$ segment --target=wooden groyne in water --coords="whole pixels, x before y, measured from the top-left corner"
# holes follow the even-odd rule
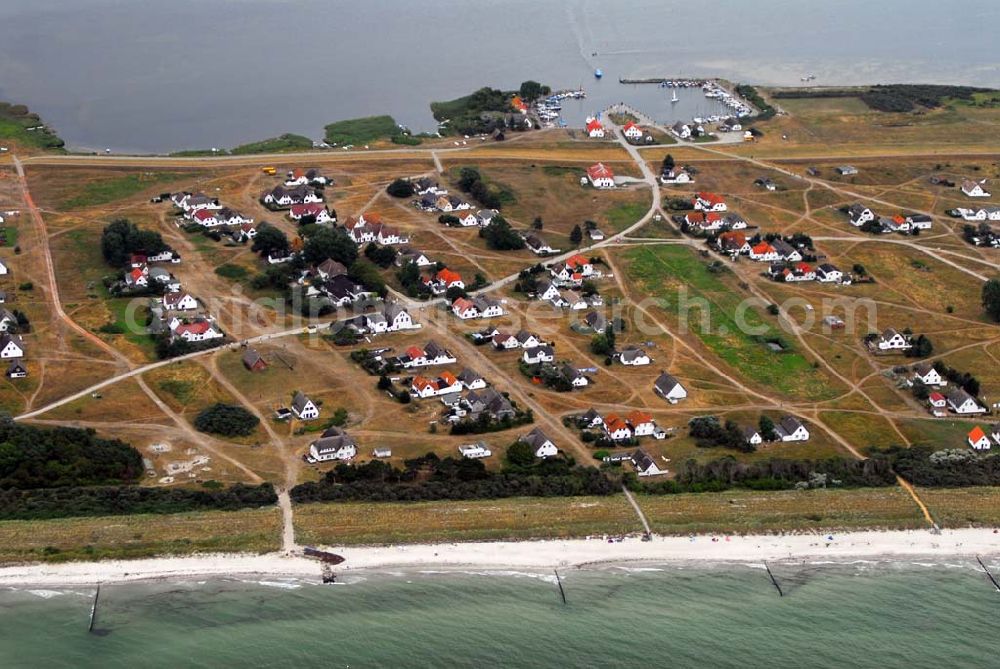
[[[783,592],[780,586],[765,560],[764,565],[765,569],[772,583],[778,592],[779,597],[783,597]]]
[[[93,633],[95,624],[100,593],[100,584],[98,584],[96,590],[92,606],[88,628],[88,632]]]
[[[563,605],[567,604],[565,593],[560,577],[557,570],[553,570],[556,577],[559,590],[562,599]]]
[[[976,556],[977,561],[984,571],[990,580],[997,591],[1000,592],[1000,584],[990,571],[987,566],[983,562],[979,555]]]

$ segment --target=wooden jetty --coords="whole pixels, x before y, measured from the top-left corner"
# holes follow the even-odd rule
[[[981,567],[992,583],[995,589],[1000,593],[1000,584],[984,563],[978,554],[976,557],[977,561]]]
[[[99,600],[100,592],[100,585],[98,582],[95,594],[90,615],[89,625],[88,628],[88,632],[93,633],[96,620],[97,610]]]
[[[765,560],[764,565],[765,569],[772,583],[776,589],[779,595],[779,597],[783,597],[783,592],[780,586],[772,572],[769,567]]]
[[[553,570],[556,577],[559,590],[563,604],[567,604],[565,593],[560,577],[557,570]]]

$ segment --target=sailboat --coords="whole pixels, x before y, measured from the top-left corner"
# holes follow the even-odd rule
[[[679,99],[675,87],[672,92],[671,103],[675,103],[679,102]]]

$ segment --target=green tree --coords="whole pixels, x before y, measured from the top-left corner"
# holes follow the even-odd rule
[[[245,436],[251,434],[256,428],[259,423],[259,418],[242,406],[217,403],[202,411],[194,420],[194,425],[199,431],[218,434],[225,436]]]
[[[532,102],[543,96],[549,95],[551,91],[550,87],[541,84],[533,80],[529,80],[521,83],[518,93],[521,98],[526,102]]]
[[[387,290],[383,279],[377,267],[369,261],[363,258],[359,258],[348,267],[348,276],[355,281],[362,285],[367,289],[382,296],[386,294]]]
[[[408,288],[417,284],[420,280],[421,276],[417,263],[411,260],[406,263],[402,267],[397,273],[397,277],[403,287]]]
[[[512,465],[517,466],[529,466],[533,464],[535,460],[535,455],[530,445],[523,441],[517,440],[508,448],[506,456],[507,461]]]
[[[464,192],[470,192],[472,189],[474,184],[481,181],[482,179],[480,172],[475,168],[471,167],[462,167],[460,170],[458,184],[459,188]]]
[[[290,246],[288,238],[283,231],[267,223],[261,223],[257,229],[257,233],[251,247],[252,251],[259,253],[263,256],[271,255],[282,256],[288,253]]]
[[[516,250],[524,248],[525,244],[524,240],[510,225],[502,216],[495,216],[488,226],[480,229],[479,235],[485,239],[487,246],[494,250]]]
[[[408,179],[398,178],[389,184],[386,190],[389,195],[398,198],[406,198],[414,196],[415,190],[413,185]]]
[[[303,251],[306,262],[312,264],[318,264],[329,258],[350,267],[358,257],[357,246],[343,229],[321,228],[314,233],[306,242]]]
[[[775,429],[774,421],[766,415],[762,415],[758,422],[758,430],[762,438],[766,441],[772,441],[778,438]]]
[[[662,171],[669,171],[675,169],[675,163],[674,159],[672,155],[668,153],[664,158],[662,162]]]
[[[982,291],[982,304],[988,315],[995,321],[1000,322],[1000,279],[993,278],[987,281],[984,285]]]
[[[169,248],[158,232],[140,229],[127,219],[115,219],[103,229],[101,239],[101,248],[104,259],[111,265],[117,267],[124,265],[132,253],[151,254],[159,253]]]
[[[578,224],[573,227],[569,236],[570,243],[574,245],[579,245],[583,238],[582,227]]]

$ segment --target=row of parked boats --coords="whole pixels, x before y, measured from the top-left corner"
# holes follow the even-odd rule
[[[733,115],[741,118],[749,116],[753,113],[753,109],[748,104],[719,85],[710,81],[704,83],[702,87],[705,97],[716,100],[730,109]]]
[[[561,126],[566,126],[565,122],[560,117],[560,113],[562,108],[561,101],[565,99],[582,99],[586,97],[585,92],[581,89],[577,90],[564,91],[553,94],[541,101],[536,106],[536,112],[540,120],[549,124],[557,124]]]

